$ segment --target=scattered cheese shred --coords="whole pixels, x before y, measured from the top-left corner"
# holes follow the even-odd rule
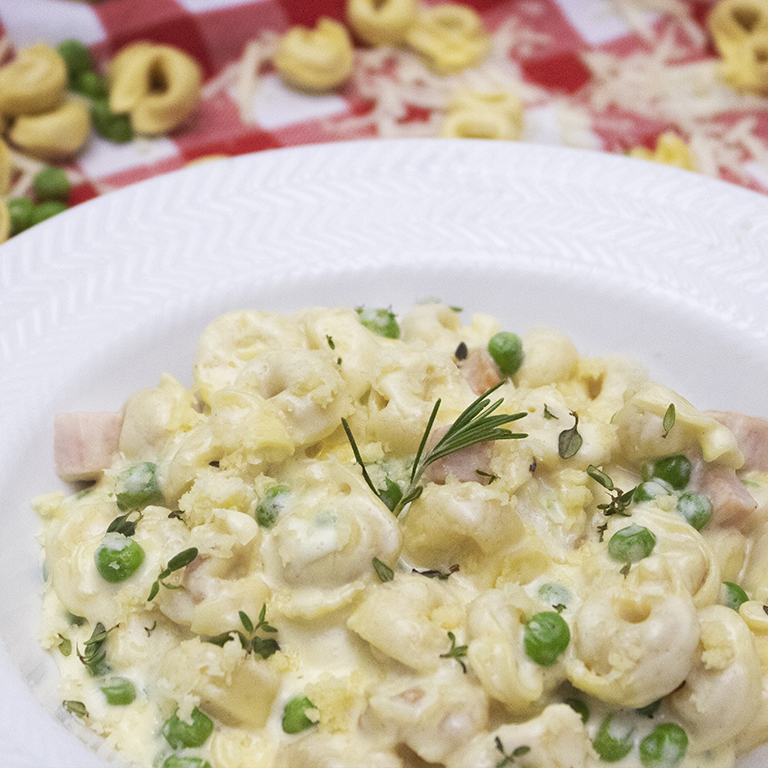
[[[690,6],[681,0],[605,0],[604,13],[621,16],[646,46],[627,55],[617,55],[606,50],[591,50],[581,56],[591,75],[590,81],[575,94],[556,94],[524,81],[521,71],[523,62],[546,54],[553,44],[550,36],[530,28],[525,20],[545,11],[534,2],[525,2],[492,32],[492,47],[489,55],[480,65],[446,77],[430,71],[414,51],[388,46],[356,49],[353,74],[347,93],[369,107],[366,112],[326,118],[322,125],[330,137],[344,138],[362,133],[384,138],[439,137],[450,103],[458,91],[507,92],[521,100],[527,114],[537,115],[524,129],[521,139],[594,149],[607,148],[600,129],[616,134],[618,145],[623,139],[637,143],[638,122],[658,126],[659,133],[671,131],[687,143],[701,173],[754,185],[760,182],[749,170],[754,163],[768,175],[768,147],[757,131],[758,123],[753,114],[768,110],[768,98],[735,92],[722,78],[722,62],[709,53],[707,34],[692,16]],[[203,96],[210,99],[225,89],[234,97],[244,124],[256,123],[253,106],[263,73],[268,72],[280,35],[268,29],[246,45],[241,57],[204,86]],[[630,149],[608,143],[608,148],[623,152]]]

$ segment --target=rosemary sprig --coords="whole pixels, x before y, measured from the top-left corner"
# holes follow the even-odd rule
[[[493,414],[503,402],[503,398],[491,403],[489,396],[505,382],[500,382],[481,395],[463,411],[433,448],[426,452],[426,446],[441,403],[440,398],[435,402],[415,457],[408,485],[400,499],[392,510],[395,516],[399,515],[409,503],[417,499],[423,491],[421,479],[426,469],[435,462],[472,445],[506,439],[520,439],[528,436],[523,433],[514,433],[502,426],[524,417],[527,413],[523,412],[512,414]],[[361,467],[365,481],[374,493],[383,500],[382,495],[383,491],[376,488],[369,476],[352,433],[345,419],[341,419],[356,460]]]

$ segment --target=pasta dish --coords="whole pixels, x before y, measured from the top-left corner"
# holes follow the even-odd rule
[[[131,395],[119,413],[59,413],[55,426],[57,473],[76,488],[35,498],[46,564],[41,643],[58,660],[62,705],[135,765],[169,768],[503,768],[593,768],[611,763],[622,768],[727,768],[768,739],[768,420],[727,412],[702,412],[624,356],[584,357],[561,332],[538,326],[519,337],[486,313],[466,317],[460,309],[428,300],[399,318],[389,310],[308,308],[288,317],[257,310],[234,311],[212,322],[199,341],[190,388],[164,373],[156,386]]]

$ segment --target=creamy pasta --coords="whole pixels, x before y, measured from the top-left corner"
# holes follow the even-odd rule
[[[86,487],[37,497],[46,567],[41,643],[60,664],[62,705],[136,765],[170,768],[331,768],[457,768],[638,766],[724,768],[768,739],[768,421],[731,413],[703,412],[623,357],[584,358],[564,334],[538,326],[520,338],[488,315],[474,314],[466,325],[458,309],[427,301],[398,319],[388,310],[311,308],[286,317],[255,310],[235,311],[212,322],[199,341],[191,389],[164,373],[157,386],[131,395],[119,414],[61,414],[55,427],[58,474]]]

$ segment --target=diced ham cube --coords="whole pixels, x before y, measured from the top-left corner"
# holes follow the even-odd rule
[[[486,349],[475,348],[469,351],[465,359],[457,361],[458,367],[475,394],[480,395],[501,381],[503,377],[498,366]]]
[[[122,412],[75,412],[56,414],[54,418],[54,456],[57,475],[66,482],[81,481],[90,481],[98,479],[102,471],[110,466],[118,450],[119,440],[123,419]]]
[[[768,420],[735,412],[709,411],[705,413],[715,419],[726,427],[733,433],[744,456],[745,460],[741,470],[747,471],[754,470],[768,472]]]
[[[490,471],[491,445],[487,443],[479,443],[462,449],[439,460],[429,465],[423,475],[424,481],[439,484],[444,484],[449,476],[453,476],[461,482],[475,481],[487,485],[490,481]],[[426,450],[432,449],[447,431],[449,427],[442,427],[434,430],[430,436]]]
[[[693,462],[690,485],[709,497],[713,506],[712,524],[720,526],[731,526],[743,531],[749,529],[753,523],[753,514],[757,508],[757,503],[739,478],[734,470],[699,460]]]

